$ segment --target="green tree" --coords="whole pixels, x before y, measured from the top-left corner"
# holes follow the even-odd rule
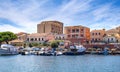
[[[24,43],[23,47],[26,48],[26,43]]]
[[[57,46],[58,48],[58,43],[55,41],[51,43],[51,48],[53,48],[53,51],[56,51]]]
[[[43,46],[47,46],[47,43],[45,42],[43,42]]]
[[[49,43],[47,42],[43,42],[43,46],[49,46]]]
[[[1,31],[0,34],[0,46],[3,41],[2,34],[2,33]]]
[[[40,44],[36,43],[32,43],[32,46],[38,46]]]
[[[7,45],[8,43],[8,42],[17,38],[17,37],[14,33],[7,31],[5,32],[1,32],[0,35],[0,42],[6,42]]]
[[[30,48],[33,47],[31,43],[29,43],[29,46]]]
[[[60,45],[60,42],[65,42],[62,40],[55,40],[50,43],[58,43],[56,44]]]
[[[58,47],[58,43],[56,42],[52,42],[51,45],[52,48],[57,48]]]

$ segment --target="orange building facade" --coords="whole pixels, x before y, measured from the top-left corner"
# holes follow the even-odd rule
[[[66,39],[70,41],[75,44],[82,44],[88,42],[90,39],[90,28],[82,26],[67,26],[66,28],[65,26],[64,32],[66,35]]]

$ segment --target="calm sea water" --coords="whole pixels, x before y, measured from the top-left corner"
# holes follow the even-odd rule
[[[100,55],[89,55],[73,56],[33,56],[35,55],[27,56],[17,55],[15,56],[0,56],[0,72],[120,72],[120,55],[113,55],[115,56],[111,55],[106,56]]]

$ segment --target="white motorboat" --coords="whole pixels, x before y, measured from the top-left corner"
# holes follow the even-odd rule
[[[0,55],[14,55],[18,54],[17,48],[14,47],[14,46],[7,44],[2,44],[0,50]]]
[[[86,48],[82,45],[73,45],[75,46],[70,46],[70,51],[65,52],[62,54],[67,55],[81,55],[85,54]]]
[[[26,47],[28,48],[24,48],[21,53],[23,55],[31,55],[32,53],[32,48]]]
[[[86,49],[83,45],[79,45],[77,46],[76,47],[77,50],[78,48],[77,52],[85,52],[86,50]]]

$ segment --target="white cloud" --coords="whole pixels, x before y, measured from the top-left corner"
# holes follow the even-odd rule
[[[100,20],[104,18],[107,18],[109,13],[110,5],[103,5],[99,7],[93,11],[94,19],[96,21]]]
[[[26,32],[23,30],[10,25],[7,24],[5,25],[0,26],[0,32],[5,31],[10,31],[15,33],[22,32]]]
[[[4,24],[0,25],[0,30],[4,31],[2,25],[9,27],[7,28],[11,28],[16,29],[12,31],[14,31],[18,29],[18,31],[24,31],[29,33],[38,31],[37,30],[37,24],[41,22],[41,21],[50,20],[56,20],[60,21],[64,23],[64,26],[73,25],[78,25],[83,24],[83,26],[86,26],[91,28],[92,30],[95,27],[96,28],[100,28],[104,27],[106,28],[110,27],[109,24],[112,26],[115,24],[116,25],[120,24],[120,9],[112,8],[112,3],[110,3],[99,5],[95,7],[93,7],[91,3],[97,1],[91,0],[73,0],[67,1],[61,0],[64,2],[60,5],[56,6],[54,6],[54,3],[50,3],[53,1],[51,0],[19,0],[19,2],[14,2],[14,3],[9,0],[6,1],[0,3],[0,18],[4,18],[7,19],[21,27],[19,28],[20,27],[15,27],[11,24],[8,25]],[[91,26],[95,26],[93,27]]]
[[[77,13],[81,13],[85,11],[88,11],[90,8],[90,4],[89,3],[93,0],[71,0],[70,2],[62,4],[57,11],[56,11],[54,15],[48,17],[40,21],[47,20],[57,20],[61,21],[66,25],[73,25],[75,21],[75,18]]]
[[[40,1],[42,2],[38,3],[36,1],[32,0],[31,0],[27,3],[29,4],[23,5],[25,4],[21,4],[21,5],[17,7],[15,6],[16,4],[11,3],[13,2],[7,2],[3,3],[3,6],[7,8],[4,10],[1,6],[0,9],[0,17],[3,18],[7,19],[13,22],[18,25],[22,26],[25,31],[28,32],[36,32],[36,28],[37,22],[31,20],[31,19],[34,15],[34,18],[36,16],[40,16],[36,14],[33,12],[37,12],[34,10],[36,10],[46,2],[49,0]],[[41,15],[42,13],[41,12],[43,11],[40,11]]]

